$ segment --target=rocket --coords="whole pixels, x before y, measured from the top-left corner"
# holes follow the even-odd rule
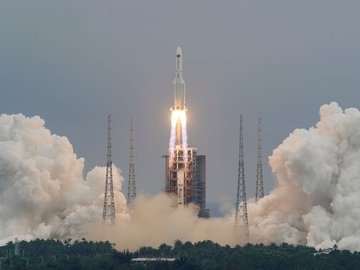
[[[173,110],[181,110],[185,111],[186,110],[185,105],[185,81],[183,80],[182,73],[182,61],[183,57],[181,48],[179,46],[176,51],[176,76],[173,82],[174,102],[174,106]]]
[[[185,92],[185,82],[182,76],[182,66],[183,56],[181,48],[179,46],[176,51],[176,75],[173,84],[174,105],[171,109],[172,113],[171,122],[171,129],[169,145],[169,168],[172,168],[175,162],[175,167],[171,170],[175,170],[177,198],[178,200],[178,205],[185,206],[185,197],[187,185],[186,182],[185,173],[188,168],[188,151],[187,140],[186,119]]]
[[[187,145],[186,122],[185,92],[185,82],[182,76],[182,66],[183,56],[182,51],[179,46],[176,51],[176,76],[173,82],[174,105],[171,109],[172,113],[172,126],[175,127],[174,133],[175,131],[176,136],[174,137],[175,141],[171,142],[170,145],[175,145],[183,147],[185,151]]]

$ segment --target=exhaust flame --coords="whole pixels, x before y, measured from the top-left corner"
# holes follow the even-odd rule
[[[171,128],[169,144],[169,158],[170,166],[174,158],[174,151],[175,147],[179,145],[183,150],[184,152],[184,157],[186,161],[188,157],[187,154],[187,150],[186,150],[188,146],[187,141],[186,115],[186,111],[184,110],[174,110],[172,111],[171,120]],[[177,135],[177,128],[179,124],[181,128],[181,133]]]

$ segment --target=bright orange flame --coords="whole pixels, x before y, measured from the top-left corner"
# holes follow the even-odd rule
[[[181,125],[182,127],[186,127],[186,112],[183,110],[174,110],[173,112],[172,110],[171,122],[171,126],[174,127],[176,126],[178,120],[180,120]]]
[[[174,110],[172,111],[171,120],[171,130],[169,146],[170,163],[170,165],[174,157],[174,150],[176,146],[177,137],[176,126],[177,128],[177,123],[180,123],[180,128],[181,126],[180,133],[177,135],[181,134],[181,147],[182,147],[184,151],[185,159],[187,159],[187,150],[186,152],[187,146],[187,140],[186,119],[186,110]]]

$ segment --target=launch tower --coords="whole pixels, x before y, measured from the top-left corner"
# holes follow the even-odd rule
[[[187,143],[186,115],[187,109],[185,105],[185,83],[182,76],[182,51],[179,46],[176,51],[176,76],[173,82],[174,105],[171,109],[171,129],[169,145],[169,151],[168,155],[164,156],[166,161],[166,168],[165,191],[176,196],[178,208],[190,203],[194,203],[200,207],[199,216],[204,217],[209,217],[209,211],[206,207],[206,155],[198,155],[197,148],[189,147]]]

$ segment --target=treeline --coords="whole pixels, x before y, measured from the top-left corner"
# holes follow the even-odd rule
[[[318,251],[313,248],[302,246],[294,246],[286,244],[276,245],[250,245],[233,247],[220,245],[209,241],[195,243],[176,241],[173,246],[162,244],[159,248],[143,247],[135,252],[123,251],[117,251],[111,242],[94,242],[83,239],[73,241],[69,239],[65,241],[53,240],[42,240],[38,239],[28,242],[23,241],[19,243],[19,255],[14,256],[15,243],[10,242],[0,248],[0,269],[60,269],[64,270],[91,269],[206,269],[218,269],[273,270],[302,270],[306,269],[327,270],[360,269],[360,252],[341,251],[336,248],[324,251]],[[175,258],[175,262],[132,262],[133,258],[139,257],[152,258]]]

